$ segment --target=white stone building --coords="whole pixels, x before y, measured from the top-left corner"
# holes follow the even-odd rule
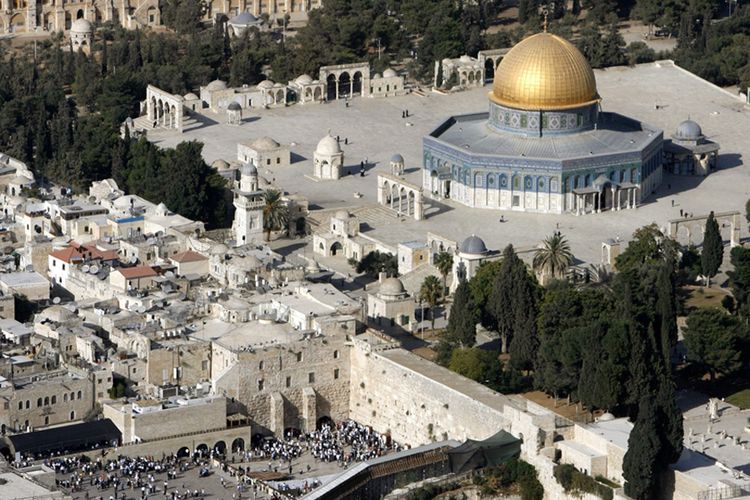
[[[238,153],[237,156],[238,160],[244,163],[249,163],[261,168],[279,167],[284,168],[289,167],[291,160],[290,146],[281,144],[269,137],[265,136],[249,141],[245,141],[238,144],[237,149]]]
[[[342,177],[344,166],[344,154],[337,139],[333,137],[329,134],[322,138],[319,142],[314,153],[314,176],[320,179],[327,180],[336,180]]]

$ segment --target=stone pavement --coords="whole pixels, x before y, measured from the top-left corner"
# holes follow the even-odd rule
[[[376,211],[368,214],[374,216],[366,233],[389,244],[424,238],[428,230],[459,241],[470,234],[480,235],[491,249],[500,249],[509,243],[522,248],[533,247],[558,228],[569,240],[575,256],[582,261],[599,263],[601,241],[608,238],[628,240],[635,229],[653,222],[664,228],[669,219],[678,217],[680,209],[699,215],[714,211],[742,210],[750,194],[748,171],[742,160],[750,148],[745,136],[750,127],[750,113],[739,98],[667,62],[595,71],[603,110],[619,112],[663,129],[668,138],[679,122],[689,117],[699,123],[707,136],[721,144],[720,169],[706,178],[665,175],[663,186],[638,209],[584,216],[537,214],[468,208],[449,202],[444,204],[438,214],[421,221],[380,217]],[[407,181],[421,185],[422,138],[449,115],[487,111],[487,93],[492,89],[488,87],[447,95],[430,94],[425,97],[411,95],[382,99],[353,99],[348,109],[340,102],[255,111],[240,127],[223,124],[223,117],[213,116],[217,123],[187,130],[183,135],[163,130],[151,133],[150,139],[163,147],[171,147],[184,140],[198,140],[205,143],[204,156],[209,163],[217,159],[235,160],[237,142],[267,135],[288,145],[301,158],[286,169],[262,170],[261,176],[287,191],[307,195],[313,209],[355,208],[376,203],[376,173],[388,171],[388,161],[392,154],[399,153],[405,157]],[[367,159],[372,166],[365,177],[350,175],[338,181],[315,181],[308,176],[312,173],[312,155],[317,143],[329,131],[342,139],[346,165],[358,170],[360,161]],[[400,117],[403,109],[408,109],[411,116],[405,120]],[[356,192],[363,193],[363,198],[354,198]],[[502,213],[507,222],[498,222]],[[348,138],[350,145],[343,145],[344,138]]]

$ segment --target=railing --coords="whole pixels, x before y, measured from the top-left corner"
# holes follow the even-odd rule
[[[196,431],[151,439],[147,440],[143,440],[136,442],[124,443],[121,447],[152,443],[172,439],[205,434],[227,430],[231,431],[245,427],[251,427],[250,423],[229,427],[215,428],[213,429]]]
[[[747,495],[750,491],[750,481],[743,484],[731,485],[709,489],[698,493],[697,500],[718,500],[735,498]]]

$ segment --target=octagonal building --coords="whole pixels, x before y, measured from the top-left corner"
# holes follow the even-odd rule
[[[434,195],[448,198],[470,207],[558,214],[566,212],[581,214],[636,207],[662,182],[663,134],[659,129],[620,114],[602,111],[594,74],[585,58],[573,44],[558,36],[544,32],[526,38],[509,51],[497,68],[488,111],[450,117],[423,139],[423,187]]]

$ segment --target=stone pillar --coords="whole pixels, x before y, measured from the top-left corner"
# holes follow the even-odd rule
[[[176,127],[179,132],[182,133],[183,129],[183,124],[182,126],[183,119],[183,115],[184,111],[182,105],[180,104],[179,103],[176,109],[176,117],[175,115],[176,123]],[[241,120],[241,113],[240,115],[240,122]]]
[[[270,395],[269,402],[270,407],[269,410],[269,429],[278,437],[283,437],[285,427],[284,414],[284,399],[280,392],[274,392]]]
[[[317,395],[312,387],[305,387],[302,392],[302,414],[303,422],[301,431],[308,433],[312,432],[316,430],[317,416]]]
[[[739,245],[740,239],[740,225],[739,214],[734,214],[731,221],[730,244],[730,249],[738,245]]]
[[[414,216],[415,220],[423,220],[424,216],[424,212],[422,194],[420,191],[415,198]]]

